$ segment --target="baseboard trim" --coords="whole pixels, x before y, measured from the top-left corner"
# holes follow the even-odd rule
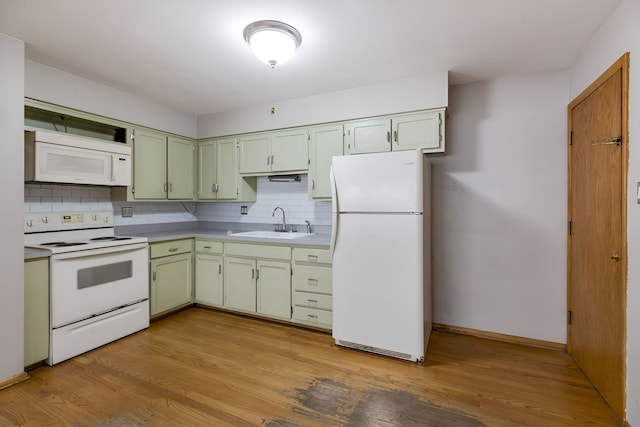
[[[0,390],[6,388],[23,381],[29,378],[29,374],[25,372],[22,373],[4,380],[0,381]]]
[[[528,338],[491,332],[455,326],[433,323],[432,330],[471,336],[482,338],[505,342],[559,351],[566,352],[567,348],[566,344]]]

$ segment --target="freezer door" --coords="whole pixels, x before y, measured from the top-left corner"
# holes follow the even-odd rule
[[[423,177],[425,157],[421,151],[408,151],[342,156],[334,157],[332,163],[332,181],[334,185],[333,200],[333,206],[334,212],[393,212],[402,213],[423,211]]]
[[[350,343],[377,349],[372,351],[412,360],[421,360],[424,356],[424,291],[427,284],[423,276],[423,216],[419,215],[339,214],[340,227],[336,237],[333,261],[333,336],[337,344]]]

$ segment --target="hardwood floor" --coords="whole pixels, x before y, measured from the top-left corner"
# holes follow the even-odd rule
[[[192,308],[156,322],[148,329],[52,367],[43,366],[32,371],[30,379],[0,392],[0,425],[147,426],[235,426],[252,425],[281,426],[502,426],[523,425],[534,426],[617,425],[614,416],[571,359],[565,353],[447,333],[433,332],[425,364],[407,362],[334,346],[331,335],[199,308]]]

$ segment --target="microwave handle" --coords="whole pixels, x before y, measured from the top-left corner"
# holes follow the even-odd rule
[[[117,155],[115,154],[111,154],[111,167],[110,180],[111,182],[115,182],[116,178],[116,171]]]

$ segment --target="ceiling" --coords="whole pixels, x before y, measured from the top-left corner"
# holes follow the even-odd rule
[[[567,68],[622,0],[224,0],[0,0],[0,32],[26,41],[26,58],[196,115],[209,114],[441,71],[449,71],[450,85],[490,79],[508,74],[533,73]],[[290,61],[273,69],[258,60],[243,39],[242,32],[247,23],[265,19],[281,20],[297,28],[302,35],[302,45]]]

